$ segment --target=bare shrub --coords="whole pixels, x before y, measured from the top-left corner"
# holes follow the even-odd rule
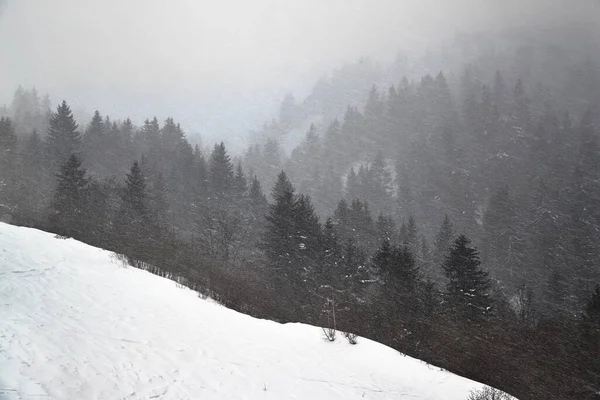
[[[333,342],[336,340],[336,330],[330,327],[327,328],[323,327],[322,329],[326,340]]]
[[[123,268],[127,268],[130,264],[128,259],[125,255],[118,253],[114,253],[114,252],[110,254],[110,258],[118,265]]]
[[[351,345],[356,345],[357,343],[357,335],[353,333],[349,332],[343,332],[344,337],[346,338]]]
[[[332,297],[327,298],[322,313],[326,315],[327,321],[326,327],[322,328],[324,335],[327,340],[331,342],[335,341],[336,337],[336,316],[335,301],[332,290]]]

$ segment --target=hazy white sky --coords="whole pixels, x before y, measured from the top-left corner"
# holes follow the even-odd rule
[[[259,121],[265,117],[266,104],[281,97],[285,91],[313,81],[316,77],[345,61],[351,61],[365,54],[377,58],[394,57],[398,48],[440,39],[459,29],[537,20],[549,21],[570,18],[596,18],[588,1],[528,0],[221,0],[5,0],[0,23],[0,76],[3,84],[0,88],[0,103],[8,102],[17,84],[36,86],[43,92],[49,91],[55,101],[63,98],[84,104],[86,108],[138,118],[155,113],[163,118],[169,114],[188,119],[182,124],[200,129],[215,129],[220,120],[205,123],[218,115],[225,127],[236,114],[248,119],[253,112]]]

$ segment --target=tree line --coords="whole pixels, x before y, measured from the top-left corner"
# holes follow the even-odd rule
[[[597,279],[594,219],[595,111],[588,109],[575,129],[544,107],[536,132],[522,82],[516,81],[512,97],[496,95],[493,103],[486,88],[473,82],[473,94],[481,90],[481,97],[464,95],[465,107],[462,115],[457,109],[443,74],[413,83],[404,80],[399,89],[391,88],[385,98],[374,87],[364,108],[349,107],[342,122],[332,121],[321,138],[316,125],[309,128],[306,140],[284,161],[275,138],[252,148],[243,158],[233,160],[222,142],[207,150],[190,144],[180,126],[169,117],[162,125],[153,117],[137,128],[130,120],[114,121],[96,112],[82,133],[66,101],[48,114],[46,131],[18,132],[27,125],[5,116],[0,119],[0,201],[3,217],[17,224],[37,227],[124,254],[133,265],[158,266],[162,272],[185,278],[186,284],[223,302],[228,306],[259,317],[326,325],[333,300],[337,306],[337,328],[376,340],[440,366],[503,389],[522,398],[584,398],[598,383],[599,372],[600,290],[590,283]],[[538,381],[540,374],[561,375],[563,381]],[[261,181],[273,182],[270,197],[264,194]],[[268,152],[260,164],[251,154]],[[536,136],[554,143],[544,147]],[[39,123],[44,111],[30,117]],[[496,86],[501,87],[502,75],[496,74]],[[509,183],[497,179],[500,175],[512,178]],[[575,152],[565,141],[579,144]],[[498,164],[487,167],[491,156]],[[465,71],[465,89],[471,80]]]

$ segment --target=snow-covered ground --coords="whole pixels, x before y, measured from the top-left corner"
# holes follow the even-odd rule
[[[342,340],[332,343],[324,341],[320,328],[299,324],[281,324],[252,318],[199,298],[195,292],[177,287],[175,283],[131,267],[122,267],[108,252],[71,240],[56,239],[50,234],[35,230],[0,224],[0,399],[268,399],[425,399],[464,400],[471,389],[480,388],[480,384],[460,377],[401,354],[383,345],[361,338],[355,347]]]

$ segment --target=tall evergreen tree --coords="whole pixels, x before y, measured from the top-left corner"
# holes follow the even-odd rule
[[[66,163],[62,165],[60,172],[57,176],[58,184],[51,205],[52,213],[50,217],[50,224],[57,233],[64,236],[76,237],[81,234],[84,227],[85,211],[85,191],[90,181],[85,177],[86,171],[82,166],[80,161],[74,154],[69,157]]]
[[[83,148],[84,160],[92,172],[100,175],[101,176],[107,176],[106,164],[110,161],[106,159],[111,155],[108,151],[108,136],[107,132],[111,127],[110,125],[106,126],[104,121],[98,110],[96,110],[89,125],[86,130],[83,139]]]
[[[70,108],[64,100],[58,107],[56,112],[52,114],[47,132],[46,143],[47,153],[51,164],[57,168],[62,165],[72,154],[78,154],[81,143],[81,137],[78,131],[78,126],[74,118]]]
[[[209,180],[213,200],[220,201],[229,200],[228,196],[230,195],[234,185],[234,170],[233,165],[223,142],[222,141],[214,146],[210,161]]]
[[[446,292],[449,304],[454,310],[466,318],[471,321],[477,321],[490,314],[492,310],[492,300],[490,296],[491,284],[487,273],[481,269],[478,251],[472,247],[469,239],[465,235],[460,235],[454,242],[453,246],[445,259],[443,266],[445,274],[449,281],[447,285]]]
[[[436,267],[438,267],[442,265],[444,261],[450,250],[455,238],[454,237],[455,235],[453,226],[447,214],[443,221],[439,231],[436,236],[434,244],[434,248],[433,261]]]
[[[138,162],[134,161],[125,179],[125,184],[121,196],[121,206],[118,214],[117,225],[117,233],[124,251],[128,255],[140,259],[145,259],[143,243],[147,243],[151,232],[150,228],[151,220],[149,196],[145,178]]]
[[[242,166],[241,162],[238,162],[235,173],[234,182],[234,191],[237,199],[240,200],[246,196],[248,190],[248,186],[247,182]]]
[[[256,175],[254,175],[248,192],[248,196],[250,201],[251,207],[255,210],[266,210],[268,203],[267,199],[262,190],[261,184]]]
[[[10,118],[6,117],[0,117],[0,155],[4,160],[8,155],[8,154],[15,151],[17,143],[17,139],[14,128],[13,124]]]

